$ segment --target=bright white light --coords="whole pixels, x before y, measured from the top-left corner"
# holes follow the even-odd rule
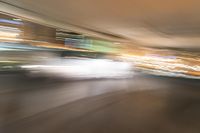
[[[68,59],[66,60],[62,60],[62,63],[57,61],[55,64],[49,63],[44,64],[40,65],[25,65],[20,67],[22,68],[35,71],[42,73],[51,74],[55,74],[58,76],[72,77],[87,78],[119,78],[125,77],[132,76],[132,71],[131,73],[132,65],[126,62],[117,62],[109,60],[103,59],[80,59],[82,60],[76,59]]]
[[[17,28],[5,26],[0,26],[0,37],[10,37],[15,38],[19,36],[21,32],[22,31]]]
[[[19,36],[19,33],[8,32],[6,31],[0,31],[0,36],[7,37],[15,37]]]

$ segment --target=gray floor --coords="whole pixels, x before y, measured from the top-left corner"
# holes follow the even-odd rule
[[[0,76],[0,133],[200,133],[200,81],[196,80],[169,78],[160,77],[145,75],[136,75],[132,79],[110,80],[105,80],[67,81],[59,79],[33,78],[29,78],[20,74],[4,74]]]

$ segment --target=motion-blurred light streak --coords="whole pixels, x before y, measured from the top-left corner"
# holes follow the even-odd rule
[[[150,73],[155,75],[174,76],[196,78],[200,77],[200,54],[197,52],[185,51],[181,49],[163,49],[138,46],[128,43],[107,40],[69,31],[54,28],[38,24],[17,18],[10,17],[6,15],[2,14],[0,20],[0,59],[4,60],[0,64],[0,71],[7,71],[11,70],[20,71],[26,71],[30,72],[32,76],[36,75],[57,76],[71,78],[69,77],[78,78],[123,78],[132,77],[136,71],[139,72]],[[153,35],[153,33],[143,29],[142,32],[136,30],[134,35],[143,38],[146,36]],[[158,39],[154,36],[153,40],[164,43],[168,43],[168,41]],[[150,37],[148,41],[153,41]],[[12,61],[18,62],[14,64]],[[7,60],[12,62],[5,62]],[[166,39],[170,41],[170,38]]]
[[[62,64],[60,61],[58,64],[56,64],[49,62],[45,63],[47,64],[37,65],[22,65],[21,68],[29,70],[34,72],[37,72],[47,74],[47,75],[56,74],[62,77],[66,77],[71,78],[69,77],[82,78],[124,78],[131,77],[133,74],[132,70],[132,66],[130,63],[124,62],[118,62],[105,59],[64,59],[66,60],[62,60]]]

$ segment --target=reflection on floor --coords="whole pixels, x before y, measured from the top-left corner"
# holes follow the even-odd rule
[[[200,108],[200,84],[198,80],[172,78],[168,78],[145,75],[137,75],[131,79],[100,80],[68,81],[52,78],[30,78],[26,76],[18,74],[5,74],[0,77],[0,131],[3,133],[78,133],[130,133],[153,133],[158,132],[167,133],[171,132],[182,133],[196,133],[200,132],[200,128],[199,124],[200,118],[199,112]]]

